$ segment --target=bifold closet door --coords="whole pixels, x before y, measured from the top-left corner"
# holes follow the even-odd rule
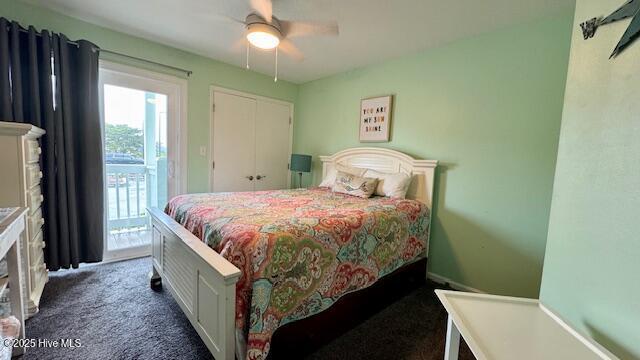
[[[256,135],[256,175],[255,190],[269,190],[286,189],[288,184],[289,171],[288,166],[290,155],[290,122],[291,110],[289,106],[282,103],[259,99],[257,103],[256,119],[255,123]]]
[[[256,130],[256,103],[255,99],[218,92],[214,92],[215,105],[213,137],[213,159],[214,163],[213,180],[213,192],[233,191],[253,191],[255,184],[256,150],[255,142]]]

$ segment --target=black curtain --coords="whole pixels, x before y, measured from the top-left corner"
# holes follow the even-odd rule
[[[45,201],[42,206],[44,219],[45,260],[50,271],[62,268],[78,267],[79,263],[101,261],[103,252],[104,222],[102,131],[99,114],[98,57],[97,46],[87,41],[70,42],[64,35],[46,31],[38,32],[32,27],[24,29],[17,23],[0,18],[0,120],[30,123],[44,129],[47,133],[40,139],[43,152],[41,164],[44,175],[42,186]]]

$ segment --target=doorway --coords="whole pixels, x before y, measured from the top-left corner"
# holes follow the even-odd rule
[[[106,224],[103,259],[107,261],[150,255],[150,235],[147,212],[148,207],[163,208],[171,197],[183,192],[186,179],[184,142],[182,138],[184,126],[183,115],[185,109],[186,81],[165,75],[117,64],[100,62],[100,94],[102,123],[104,127],[105,211]]]

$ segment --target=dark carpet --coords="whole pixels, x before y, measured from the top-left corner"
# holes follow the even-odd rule
[[[81,346],[73,349],[36,347],[27,349],[24,359],[211,359],[212,357],[168,291],[154,292],[149,289],[147,274],[151,266],[150,257],[108,264],[82,267],[76,270],[51,273],[41,301],[41,311],[26,323],[26,338],[57,340],[64,339],[80,339]],[[307,359],[385,359],[443,359],[447,314],[433,293],[434,283],[419,288],[350,331],[312,353]],[[460,350],[460,359],[474,359],[468,348],[463,344]]]

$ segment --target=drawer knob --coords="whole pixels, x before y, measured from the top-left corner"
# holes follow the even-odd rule
[[[44,196],[42,195],[40,195],[39,200],[40,198],[40,202],[42,202],[44,200]]]

